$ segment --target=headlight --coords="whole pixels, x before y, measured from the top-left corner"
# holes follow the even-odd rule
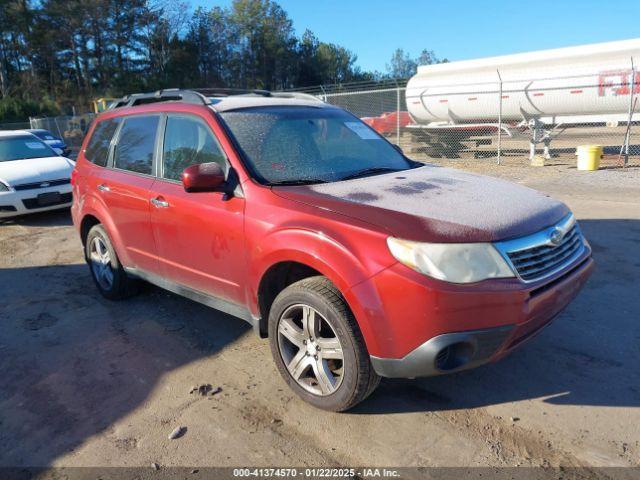
[[[490,243],[442,244],[413,242],[389,237],[387,243],[391,253],[401,263],[419,272],[434,278],[454,283],[471,283],[490,278],[498,278],[515,277],[514,273],[503,258]]]
[[[9,191],[9,187],[5,184],[1,182],[0,183],[0,192]]]

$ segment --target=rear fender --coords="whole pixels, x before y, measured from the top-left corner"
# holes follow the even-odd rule
[[[106,230],[120,262],[124,266],[131,266],[132,264],[125,248],[123,242],[103,200],[97,196],[89,194],[85,196],[80,210],[82,213],[81,221],[78,225],[78,229],[86,216],[90,215],[98,219]]]

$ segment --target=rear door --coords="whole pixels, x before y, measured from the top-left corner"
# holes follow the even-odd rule
[[[158,253],[158,258],[165,276],[172,281],[236,304],[244,303],[240,285],[245,272],[244,239],[244,199],[233,196],[227,198],[223,193],[213,192],[187,193],[181,184],[181,173],[187,166],[202,163],[217,162],[228,172],[228,161],[208,123],[198,116],[189,114],[169,114],[166,119],[163,145],[157,180],[153,186],[151,217]]]
[[[85,149],[80,152],[76,165],[75,170],[76,179],[74,187],[73,196],[74,206],[71,208],[75,215],[81,213],[82,205],[85,201],[87,197],[97,195],[104,200],[104,194],[96,188],[103,183],[103,174],[108,165],[111,150],[115,134],[120,126],[121,118],[116,117],[100,121],[95,125]],[[79,217],[74,220],[79,223]],[[84,162],[82,157],[87,160]]]
[[[129,260],[127,266],[155,273],[158,269],[154,239],[150,223],[150,189],[154,181],[154,160],[156,156],[157,133],[161,116],[156,115],[136,115],[124,117],[115,141],[110,168],[101,170],[101,177],[96,188],[107,206]]]

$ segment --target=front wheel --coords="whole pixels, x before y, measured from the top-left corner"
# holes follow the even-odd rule
[[[304,279],[289,286],[277,296],[271,308],[269,319],[269,334],[272,353],[279,371],[287,383],[301,398],[319,408],[332,411],[345,411],[365,399],[375,388],[380,380],[373,370],[365,344],[355,319],[337,288],[325,277],[318,276]]]

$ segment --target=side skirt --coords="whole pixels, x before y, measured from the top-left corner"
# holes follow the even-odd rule
[[[124,267],[127,274],[133,277],[138,278],[181,296],[236,317],[246,321],[253,327],[254,331],[258,331],[259,325],[259,319],[252,316],[249,310],[245,307],[219,298],[174,282],[155,274],[135,268],[130,268]]]

